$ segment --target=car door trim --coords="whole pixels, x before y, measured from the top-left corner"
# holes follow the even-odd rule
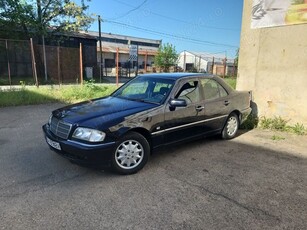
[[[220,116],[213,118],[208,119],[195,122],[187,124],[174,127],[166,129],[159,131],[153,132],[152,135],[162,134],[162,133],[178,129],[183,128],[190,126],[196,125],[197,124],[204,123],[214,120],[224,118],[229,116],[227,115],[223,115],[221,116]]]

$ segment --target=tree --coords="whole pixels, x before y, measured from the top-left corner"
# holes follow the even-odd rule
[[[0,34],[8,35],[21,34],[26,37],[38,36],[46,35],[52,33],[67,33],[77,31],[82,29],[86,30],[92,22],[93,18],[87,14],[88,5],[84,3],[91,0],[81,0],[80,6],[71,0],[1,0],[0,5]]]
[[[176,51],[175,46],[172,45],[168,43],[160,46],[157,54],[155,57],[155,65],[162,68],[163,71],[168,72],[170,67],[176,65],[176,64],[178,60],[178,55]]]

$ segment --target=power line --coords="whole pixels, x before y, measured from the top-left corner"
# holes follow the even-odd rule
[[[218,27],[205,25],[201,23],[195,23],[191,22],[176,18],[164,15],[156,12],[150,11],[149,12],[153,15],[154,15],[170,20],[183,23],[194,26],[198,26],[209,29],[221,30],[236,31],[240,31],[240,29],[232,28]],[[127,6],[135,8],[136,7],[132,5],[121,1],[119,0],[112,0],[114,1]],[[114,18],[113,18],[109,20],[114,20]],[[122,17],[123,16],[119,17],[122,18]],[[120,18],[115,18],[118,19]]]
[[[116,20],[124,17],[128,15],[134,11],[135,11],[142,7],[148,0],[144,0],[141,4],[128,11],[124,14],[115,18],[112,19],[115,20]]]
[[[222,46],[226,47],[237,48],[237,46],[232,45],[228,44],[218,43],[192,38],[180,35],[178,35],[162,32],[157,31],[149,29],[139,27],[123,23],[109,20],[104,20],[105,22],[110,23],[117,25],[124,26],[129,28],[147,32],[150,33],[156,34],[173,38],[184,40],[195,43],[200,44],[204,44],[212,46]]]

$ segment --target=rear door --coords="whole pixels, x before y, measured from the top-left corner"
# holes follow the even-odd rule
[[[230,102],[229,98],[228,93],[223,87],[223,86],[213,79],[207,79],[205,78],[200,80],[201,84],[201,89],[204,95],[204,109],[203,120],[205,120],[204,125],[204,129],[206,133],[215,132],[221,130],[230,112]]]

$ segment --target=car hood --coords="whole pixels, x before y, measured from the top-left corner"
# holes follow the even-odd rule
[[[108,122],[111,120],[117,120],[116,123],[126,119],[130,115],[150,109],[159,106],[154,104],[124,99],[113,97],[109,96],[111,97],[107,97],[79,103],[64,107],[56,110],[52,113],[55,117],[63,119],[66,122],[78,125],[82,125],[92,127],[101,127],[101,124]]]

